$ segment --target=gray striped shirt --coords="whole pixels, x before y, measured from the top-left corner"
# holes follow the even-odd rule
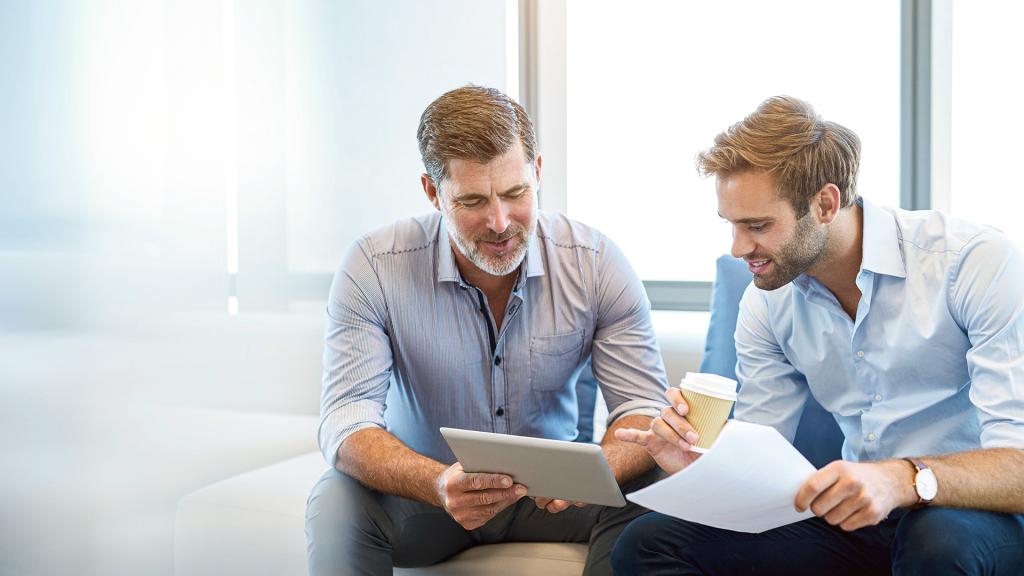
[[[333,281],[327,308],[319,445],[328,463],[335,465],[338,447],[352,432],[369,427],[384,427],[416,452],[445,463],[456,461],[438,430],[442,426],[565,440],[576,437],[578,412],[574,381],[589,357],[609,410],[609,423],[628,414],[656,415],[662,405],[666,378],[649,314],[649,304],[641,282],[617,246],[598,231],[560,215],[541,212],[500,330],[496,331],[482,292],[462,279],[457,267],[441,213],[399,221],[361,238],[347,251]]]

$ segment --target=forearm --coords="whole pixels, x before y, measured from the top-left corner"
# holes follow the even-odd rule
[[[643,447],[636,444],[615,439],[615,430],[622,428],[631,428],[641,430],[645,430],[649,428],[652,418],[647,416],[637,415],[630,415],[617,419],[607,430],[602,440],[601,445],[618,484],[623,485],[652,469],[655,465],[654,461]]]
[[[921,460],[933,470],[938,482],[938,492],[932,505],[939,506],[976,509],[1019,514],[1024,513],[1024,450],[1009,448],[995,448],[931,457],[922,457]],[[908,477],[912,478],[913,469],[907,463]],[[914,494],[912,503],[917,501]]]
[[[936,506],[973,509],[1011,513],[1024,513],[1024,450],[1008,448],[996,448],[920,458],[934,473],[938,483],[938,491],[931,505]],[[899,489],[898,506],[905,507],[913,506],[919,500],[913,486],[916,470],[908,461],[896,459],[878,463],[891,471]]]
[[[440,507],[441,503],[436,486],[437,479],[447,469],[446,465],[416,453],[387,431],[379,428],[368,428],[357,431],[347,438],[339,448],[337,466],[340,471],[354,478],[364,485],[381,493],[395,495]]]

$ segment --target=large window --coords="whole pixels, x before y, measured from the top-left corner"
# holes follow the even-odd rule
[[[713,278],[715,257],[730,250],[730,227],[718,218],[713,180],[699,178],[693,165],[696,152],[710,146],[715,135],[753,110],[766,96],[788,94],[810,101],[821,115],[852,128],[864,143],[859,191],[880,204],[899,205],[900,4],[882,0],[852,3],[805,0],[690,2],[639,0],[624,5],[620,2],[568,2],[566,15],[567,103],[567,213],[599,228],[620,244],[644,280],[706,281]]]
[[[1024,228],[1020,224],[1020,216],[1024,208],[1024,198],[1018,174],[1022,151],[1021,136],[1024,132],[1024,119],[1019,110],[1024,97],[1024,76],[1020,71],[1024,56],[1024,40],[1018,28],[1024,20],[1024,4],[989,0],[970,2],[953,2],[951,24],[951,124],[949,133],[951,153],[948,208],[954,215],[1000,228],[1020,245],[1024,245]],[[940,197],[936,208],[945,208]]]

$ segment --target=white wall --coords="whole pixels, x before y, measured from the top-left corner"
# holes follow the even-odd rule
[[[421,109],[441,92],[471,82],[505,88],[509,51],[506,0],[352,0],[344,2],[264,0],[8,1],[0,21],[0,335],[0,574],[171,574],[173,508],[179,496],[206,483],[314,447],[325,285],[295,292],[305,273],[330,273],[347,244],[357,235],[398,216],[430,210],[421,193],[415,131]],[[231,295],[237,297],[237,314],[228,314]]]

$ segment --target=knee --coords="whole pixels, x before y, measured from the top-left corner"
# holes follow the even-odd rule
[[[688,523],[657,513],[648,513],[634,520],[623,530],[612,551],[611,562],[614,573],[618,575],[642,574],[655,572],[660,567],[673,566],[673,573],[684,573],[684,559],[680,555],[687,538],[679,532],[686,529]]]
[[[307,501],[305,519],[307,540],[312,541],[316,535],[321,539],[328,534],[333,535],[335,539],[352,528],[365,533],[375,531],[375,524],[372,520],[371,508],[376,504],[372,492],[347,475],[331,468],[321,477],[311,491]]]
[[[629,523],[620,535],[613,548],[611,556],[611,562],[614,573],[623,575],[639,573],[639,544],[644,541],[644,534],[648,531],[647,520],[652,514],[641,516]]]
[[[978,574],[985,556],[977,545],[977,540],[972,537],[972,511],[943,508],[926,508],[908,513],[899,523],[893,548],[893,574],[903,576],[946,573],[953,574]]]

